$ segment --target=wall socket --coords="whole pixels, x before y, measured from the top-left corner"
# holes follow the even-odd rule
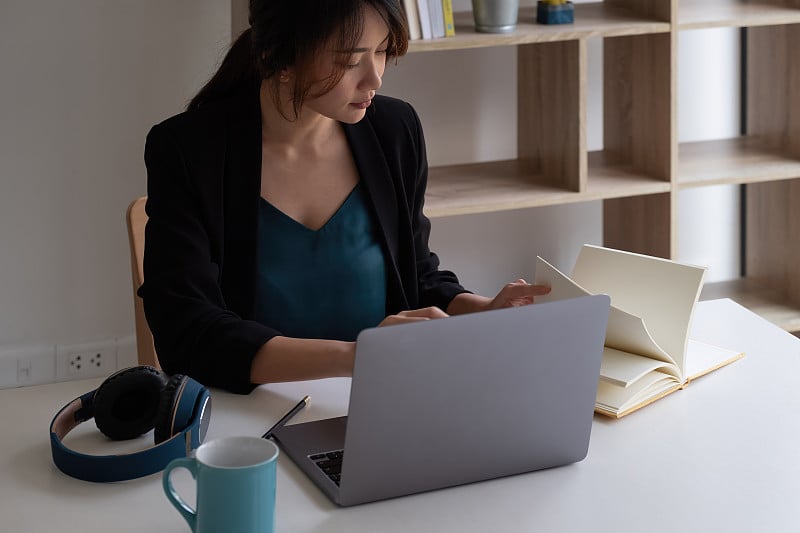
[[[107,376],[117,370],[117,360],[116,345],[114,341],[102,341],[81,344],[67,345],[56,345],[56,381],[62,381]]]
[[[109,339],[69,345],[35,344],[19,346],[0,346],[0,389],[98,377],[106,377],[118,370],[118,362],[123,363],[125,367],[137,364],[135,337],[131,336],[118,339]]]

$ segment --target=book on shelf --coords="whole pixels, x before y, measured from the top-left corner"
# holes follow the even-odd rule
[[[444,22],[445,36],[447,37],[451,37],[455,36],[454,19],[452,3],[452,0],[442,0],[442,5]]]
[[[409,30],[409,40],[417,40],[422,38],[421,31],[419,13],[417,7],[417,0],[403,0],[403,2]]]
[[[670,260],[584,244],[569,277],[538,256],[534,283],[551,286],[551,293],[536,298],[537,303],[572,298],[589,294],[608,294],[612,305],[610,310],[595,409],[600,414],[618,418],[626,415],[688,385],[693,380],[743,357],[744,353],[695,341],[688,338],[693,310],[698,300],[706,269]]]
[[[423,39],[432,39],[433,37],[428,0],[416,0],[418,13],[420,22],[421,34]]]
[[[452,0],[403,0],[409,28],[409,40],[424,39],[431,39],[455,36],[455,32]]]
[[[445,32],[443,8],[442,0],[428,0],[428,9],[431,22],[432,38],[441,38],[445,37]]]

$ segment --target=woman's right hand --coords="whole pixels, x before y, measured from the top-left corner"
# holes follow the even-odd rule
[[[449,315],[436,306],[419,309],[402,311],[394,315],[387,316],[379,325],[379,327],[402,324],[441,318],[447,318]]]

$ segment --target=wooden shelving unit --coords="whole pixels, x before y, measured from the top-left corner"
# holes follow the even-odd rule
[[[438,217],[599,200],[603,201],[604,245],[670,258],[676,254],[678,192],[683,189],[723,184],[746,184],[747,276],[738,281],[706,286],[703,297],[731,297],[790,331],[800,331],[800,245],[800,179],[800,0],[610,0],[576,5],[575,24],[560,26],[536,25],[534,8],[522,8],[517,30],[505,35],[476,34],[471,13],[456,13],[456,38],[411,42],[411,53],[503,46],[517,47],[518,121],[518,159],[430,168],[426,214]],[[747,28],[747,135],[735,139],[679,144],[677,138],[677,44],[681,31],[721,27]],[[586,147],[587,56],[586,39],[603,38],[603,151],[589,153]]]

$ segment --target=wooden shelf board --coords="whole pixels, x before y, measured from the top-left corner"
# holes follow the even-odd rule
[[[430,168],[424,213],[430,217],[438,217],[498,211],[559,204],[567,202],[578,201],[577,193],[552,185],[545,184],[541,177],[526,172],[516,159]]]
[[[679,188],[686,188],[719,184],[735,184],[779,180],[800,177],[800,160],[791,158],[768,149],[755,137],[741,137],[733,139],[687,143],[682,143],[679,147],[678,184]]]
[[[627,10],[613,7],[601,3],[575,4],[575,20],[574,24],[556,25],[546,25],[536,24],[536,7],[521,7],[516,30],[505,34],[479,33],[475,31],[472,11],[454,13],[455,29],[456,33],[455,37],[412,41],[408,44],[410,52],[434,51],[499,46],[508,46],[541,42],[549,42],[581,39],[591,37],[607,37],[670,32],[669,22],[645,19]]]
[[[800,332],[800,306],[791,303],[777,291],[767,288],[749,279],[744,278],[737,280],[708,284],[703,288],[700,299],[707,300],[721,298],[730,298],[783,329],[790,332]]]
[[[762,1],[757,2],[742,0],[695,0],[690,2],[682,1],[678,8],[678,30],[685,30],[724,27],[743,27],[800,23],[800,9],[784,7]]]
[[[588,153],[588,181],[585,195],[593,199],[605,199],[663,193],[669,192],[672,188],[668,181],[660,180],[642,173],[629,165],[607,163],[605,153],[601,151]]]
[[[585,192],[572,191],[546,182],[542,177],[526,171],[518,160],[505,160],[490,162],[436,167],[430,168],[425,208],[425,214],[431,218],[536,207],[666,192],[670,190],[670,185],[619,167],[599,168],[593,176],[590,172],[589,184]]]

